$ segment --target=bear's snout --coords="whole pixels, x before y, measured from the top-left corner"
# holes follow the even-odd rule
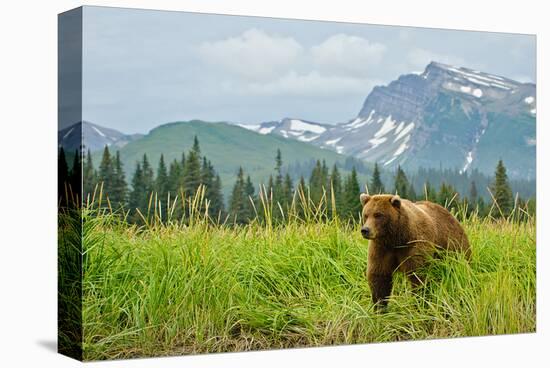
[[[366,239],[369,239],[370,235],[370,229],[367,227],[363,227],[361,228],[361,232],[362,236]]]

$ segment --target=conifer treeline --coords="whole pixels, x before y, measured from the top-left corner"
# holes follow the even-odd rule
[[[494,175],[488,175],[480,171],[476,168],[472,168],[465,173],[458,168],[425,168],[421,167],[413,171],[409,170],[407,173],[408,180],[414,190],[420,197],[424,191],[424,187],[427,181],[437,190],[444,183],[452,183],[453,187],[464,197],[468,197],[471,187],[471,182],[474,181],[479,189],[479,195],[486,201],[491,201],[492,199],[486,188],[490,187],[494,179]],[[353,167],[355,167],[358,175],[370,179],[374,174],[372,166],[358,159],[348,157],[342,162],[338,162],[338,168],[342,171],[350,172]],[[526,198],[535,197],[535,181],[531,178],[517,178],[508,180],[513,193],[519,192],[521,196]],[[309,174],[316,165],[316,160],[312,159],[288,164],[285,170],[290,173],[292,178],[298,178],[302,175]],[[391,191],[394,185],[396,171],[385,170],[379,172],[380,182],[386,187],[387,191]]]
[[[128,188],[118,150],[114,160],[107,145],[104,149],[101,162],[97,171],[94,168],[90,151],[88,151],[83,169],[84,193],[84,201],[89,200],[94,194],[98,195],[98,187],[109,200],[111,207],[117,209],[122,207],[130,210],[129,220],[138,221],[140,217],[137,213],[132,213],[137,209],[143,214],[147,213],[152,206],[160,205],[159,213],[166,218],[169,209],[174,209],[172,215],[178,217],[182,216],[183,206],[177,206],[178,199],[194,197],[200,185],[205,186],[205,197],[209,200],[208,212],[210,216],[217,216],[225,211],[220,179],[211,162],[206,156],[202,156],[198,139],[195,137],[193,146],[187,154],[182,153],[180,160],[175,159],[167,166],[162,153],[155,173],[146,153],[141,160],[137,162],[131,182],[131,189]]]
[[[265,214],[261,209],[264,205],[259,195],[265,196],[263,200],[273,206],[271,213],[272,220],[276,222],[284,219],[285,213],[287,216],[293,204],[297,215],[303,218],[305,210],[298,197],[302,195],[316,207],[322,206],[319,212],[324,212],[330,217],[337,215],[332,212],[335,207],[339,217],[346,219],[356,218],[361,209],[359,198],[361,191],[355,167],[343,181],[338,168],[335,164],[330,172],[325,161],[318,160],[307,181],[302,175],[296,186],[288,172],[283,174],[283,161],[281,152],[278,148],[275,158],[274,172],[269,178],[266,184],[261,184],[256,188],[252,183],[249,175],[245,175],[244,169],[240,167],[237,174],[237,179],[233,188],[229,204],[229,215],[232,222],[243,224],[258,216],[261,220]],[[331,206],[333,198],[336,206]]]
[[[81,200],[81,158],[78,149],[74,153],[71,169],[69,166],[65,152],[65,150],[61,146],[58,152],[58,203],[60,207],[66,207],[71,206]]]
[[[475,181],[471,181],[469,195],[461,197],[452,185],[444,182],[436,189],[428,181],[424,182],[423,190],[418,193],[402,168],[398,167],[393,178],[393,187],[385,187],[377,163],[368,182],[360,184],[356,168],[352,165],[350,174],[343,177],[336,163],[329,169],[324,161],[317,160],[307,180],[302,174],[295,185],[289,170],[283,170],[283,158],[279,148],[274,158],[274,172],[265,183],[254,184],[242,167],[237,170],[235,182],[225,209],[220,176],[206,156],[202,156],[197,136],[189,152],[167,164],[162,153],[155,173],[146,153],[137,163],[131,182],[131,189],[128,188],[119,152],[114,155],[105,146],[98,170],[94,169],[91,154],[87,151],[82,169],[84,201],[89,200],[93,194],[97,184],[102,183],[103,194],[107,196],[111,207],[130,209],[129,221],[140,221],[136,208],[144,215],[153,204],[162,207],[161,213],[164,220],[170,205],[174,207],[173,217],[178,218],[183,214],[184,206],[173,206],[174,201],[193,197],[201,185],[205,188],[204,196],[209,201],[208,212],[211,217],[221,219],[227,218],[233,223],[245,224],[255,217],[263,217],[260,189],[275,207],[272,212],[273,221],[281,220],[289,210],[298,193],[303,193],[313,205],[321,203],[328,217],[335,217],[334,206],[339,217],[345,219],[358,218],[361,210],[359,195],[368,188],[369,194],[388,193],[398,193],[401,197],[413,200],[429,200],[451,208],[467,204],[470,210],[476,209],[481,216],[487,215],[494,202],[485,201],[478,193]],[[496,217],[510,213],[515,203],[503,163],[499,160],[491,190],[497,209],[490,214]],[[60,171],[65,170],[72,181],[77,179],[73,174],[80,171],[80,160],[76,153],[73,170],[68,169],[62,148],[60,154]],[[519,205],[524,206],[526,202],[518,198]],[[534,212],[534,202],[531,207]]]

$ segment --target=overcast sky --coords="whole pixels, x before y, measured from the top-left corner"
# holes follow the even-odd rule
[[[85,7],[83,33],[83,119],[127,133],[145,133],[155,126],[173,121],[195,119],[211,121],[229,121],[254,124],[291,117],[327,123],[345,122],[356,115],[373,86],[388,83],[402,74],[422,71],[431,60],[484,71],[527,82],[535,81],[536,61],[534,36],[522,35],[311,21],[199,14],[176,12],[93,7]]]

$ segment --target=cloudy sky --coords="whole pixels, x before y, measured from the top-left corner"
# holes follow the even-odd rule
[[[480,70],[527,82],[535,81],[535,36],[523,35],[325,22],[154,11],[93,7],[85,7],[84,12],[83,41],[83,116],[85,120],[128,133],[145,133],[155,126],[172,121],[195,119],[211,121],[229,121],[254,124],[291,117],[327,123],[346,122],[356,115],[373,86],[388,83],[402,74],[422,71],[431,60]]]

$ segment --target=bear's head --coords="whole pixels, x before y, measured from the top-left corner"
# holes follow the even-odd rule
[[[362,222],[361,233],[364,238],[373,240],[376,239],[381,239],[392,235],[392,231],[397,223],[399,216],[399,212],[401,209],[401,198],[397,195],[375,195],[371,196],[364,193],[360,195],[360,200],[363,207],[362,212]]]

